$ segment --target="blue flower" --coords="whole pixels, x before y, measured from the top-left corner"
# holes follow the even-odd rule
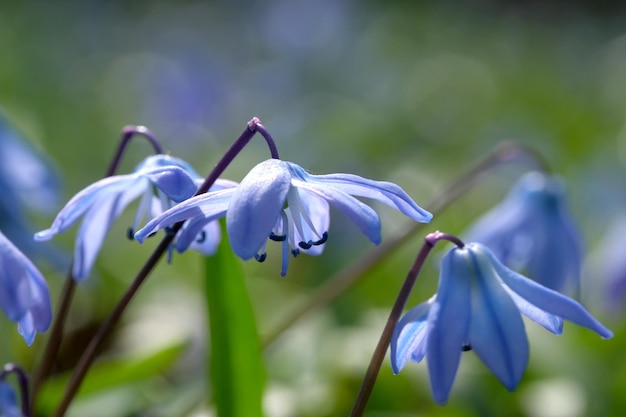
[[[524,270],[530,278],[549,288],[562,292],[578,294],[580,286],[582,251],[582,239],[566,207],[564,186],[561,181],[538,172],[532,172],[523,176],[513,188],[503,202],[487,213],[474,224],[466,234],[466,240],[483,243],[506,265],[519,271]]]
[[[195,179],[200,176],[182,160],[166,155],[155,155],[147,158],[136,168],[132,174],[111,176],[97,181],[76,194],[57,215],[51,227],[35,234],[35,240],[40,241],[48,240],[71,227],[80,217],[84,217],[76,238],[73,266],[73,277],[80,281],[89,275],[105,236],[112,223],[133,200],[142,196],[134,223],[129,233],[130,237],[142,218],[154,212],[154,189],[156,188],[161,211],[172,206],[170,201],[179,202],[191,197],[197,189]]]
[[[35,243],[32,238],[33,230],[26,215],[28,211],[47,214],[58,206],[60,191],[60,182],[56,171],[46,156],[30,145],[26,139],[10,126],[8,122],[0,112],[0,191],[0,228],[7,237],[22,251],[30,256],[42,256],[55,263],[59,262],[60,255]]]
[[[0,381],[0,416],[5,417],[24,417],[18,405],[17,398],[13,389],[11,386],[3,381]]]
[[[15,247],[1,232],[0,234],[0,307],[11,321],[18,322],[18,331],[29,346],[33,343],[36,333],[46,331],[51,323],[52,315],[48,285],[39,271],[26,256]]]
[[[453,248],[442,260],[438,292],[434,297],[412,309],[397,323],[391,342],[391,360],[394,373],[398,373],[410,359],[418,363],[427,355],[432,392],[436,402],[442,404],[446,402],[457,372],[462,351],[473,350],[509,391],[516,388],[527,365],[529,348],[521,313],[556,335],[562,333],[564,319],[594,331],[604,338],[612,338],[612,333],[587,312],[578,302],[543,286],[507,268],[482,244],[473,243],[461,248]]]
[[[199,226],[226,215],[226,228],[234,253],[245,260],[253,258],[265,260],[265,246],[268,239],[282,242],[283,252],[282,275],[286,274],[289,253],[296,255],[301,251],[319,255],[328,236],[329,216],[329,203],[348,216],[371,241],[377,244],[381,241],[381,228],[379,216],[374,210],[353,196],[375,199],[392,207],[418,222],[429,222],[432,215],[418,206],[400,187],[392,183],[369,180],[355,175],[346,174],[312,175],[296,164],[276,159],[269,159],[255,166],[236,188],[213,192],[191,198],[156,217],[134,235],[141,242],[155,231],[185,220]],[[193,240],[193,234],[178,236],[179,250],[186,250],[185,244]]]

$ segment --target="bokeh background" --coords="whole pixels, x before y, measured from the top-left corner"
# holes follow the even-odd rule
[[[317,173],[348,172],[397,183],[425,206],[470,165],[494,150],[502,140],[513,139],[539,150],[567,184],[571,210],[587,241],[583,303],[617,333],[607,342],[588,331],[567,324],[563,336],[555,337],[532,323],[527,324],[531,347],[530,365],[516,393],[509,393],[471,352],[465,355],[448,406],[436,406],[431,399],[425,364],[411,364],[395,377],[386,362],[368,408],[367,416],[500,416],[561,417],[619,415],[626,410],[626,366],[622,308],[606,306],[604,271],[625,246],[626,235],[618,233],[609,257],[605,233],[616,229],[626,201],[623,178],[626,157],[626,11],[619,2],[423,1],[291,0],[287,1],[133,1],[4,2],[0,7],[0,106],[7,123],[50,162],[59,197],[42,211],[20,205],[30,233],[48,226],[56,212],[72,195],[104,174],[126,124],[149,126],[169,152],[190,162],[201,173],[207,173],[253,115],[260,117],[277,142],[282,157]],[[385,318],[424,234],[438,229],[460,235],[468,224],[502,198],[527,165],[499,168],[435,220],[345,295],[301,319],[266,348],[266,414],[272,417],[347,416]],[[212,405],[206,378],[206,311],[202,295],[201,256],[189,252],[159,266],[104,349],[104,357],[140,357],[174,347],[179,354],[156,374],[144,375],[129,383],[81,396],[71,414],[97,416],[212,416]],[[324,256],[292,260],[286,279],[279,278],[280,252],[271,247],[268,262],[244,264],[262,339],[336,273],[371,249],[369,241],[335,212]],[[57,370],[60,375],[70,370],[88,340],[151,251],[153,241],[140,246],[124,238],[133,216],[132,210],[116,223],[107,240],[93,276],[79,288]],[[28,249],[48,279],[54,296],[60,292],[75,235],[71,231],[38,249]],[[27,349],[10,322],[0,317],[0,363],[15,360],[30,368],[44,345],[45,335]],[[254,140],[225,174],[239,181],[254,164],[269,157],[262,141]],[[438,252],[429,260],[411,300],[415,304],[436,291]],[[405,218],[380,206],[385,238],[406,228]],[[128,149],[121,170],[127,172],[151,150],[139,139]]]

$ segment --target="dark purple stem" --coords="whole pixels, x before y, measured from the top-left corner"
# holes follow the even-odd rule
[[[130,125],[124,127],[122,130],[121,140],[117,151],[107,172],[105,175],[106,177],[114,175],[120,162],[126,148],[131,139],[137,134],[144,136],[152,145],[156,154],[163,154],[163,149],[159,142],[149,129],[144,126],[136,126]]]
[[[5,365],[0,373],[0,381],[4,381],[8,375],[12,373],[17,376],[20,390],[20,394],[22,414],[25,416],[30,416],[30,408],[28,384],[28,376],[22,368],[15,364],[10,363]]]
[[[108,334],[115,326],[135,294],[173,241],[176,234],[184,223],[180,222],[173,226],[171,232],[166,234],[163,239],[138,273],[108,318],[103,322],[98,331],[93,337],[78,362],[71,377],[62,399],[53,417],[63,417],[76,394],[87,372],[95,359],[98,348]],[[196,195],[204,193],[209,190],[216,180],[254,135],[258,130],[268,143],[272,158],[278,158],[278,154],[273,140],[265,130],[259,119],[255,117],[249,122],[244,130],[216,165],[205,181],[198,190]]]
[[[32,402],[31,407],[34,411],[38,391],[42,383],[50,374],[60,348],[65,323],[72,302],[76,284],[72,271],[72,264],[70,266],[62,292],[52,328],[42,358],[41,363],[34,375],[32,389]],[[115,154],[104,176],[109,177],[115,174],[126,149],[132,138],[138,135],[143,135],[152,145],[156,154],[163,154],[162,146],[149,129],[143,126],[134,126],[130,125],[123,128],[119,145]]]
[[[402,286],[394,304],[376,347],[366,373],[361,387],[349,417],[358,417],[362,416],[372,391],[384,359],[393,334],[394,329],[400,317],[419,273],[428,255],[432,249],[439,240],[448,240],[454,243],[461,248],[464,247],[464,243],[455,236],[437,231],[426,236],[424,240],[425,241],[416,258]]]

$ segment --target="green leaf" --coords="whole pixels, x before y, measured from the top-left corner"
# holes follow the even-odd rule
[[[223,238],[216,255],[206,258],[206,299],[208,306],[210,332],[210,345],[209,374],[218,417],[261,417],[264,380],[265,375],[261,348],[254,315],[246,286],[244,273],[239,259],[234,255],[226,238],[227,234],[223,229]]]
[[[100,361],[92,367],[84,380],[78,393],[78,397],[80,397],[143,380],[162,373],[170,367],[180,356],[187,346],[187,342],[179,342],[143,356]],[[70,372],[49,379],[38,394],[37,405],[37,415],[52,415],[65,390],[70,377]]]

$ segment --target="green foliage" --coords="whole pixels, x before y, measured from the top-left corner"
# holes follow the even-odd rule
[[[221,242],[217,254],[206,258],[206,296],[209,318],[210,356],[208,373],[218,417],[263,417],[262,402],[265,375],[262,354],[254,314],[246,286],[245,275],[239,260],[231,249],[224,229],[224,238]]]

